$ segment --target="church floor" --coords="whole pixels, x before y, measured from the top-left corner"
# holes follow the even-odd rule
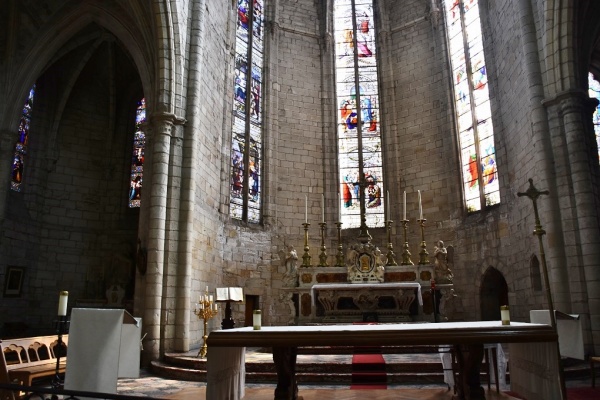
[[[321,385],[299,385],[299,395],[305,400],[385,400],[389,399],[402,400],[452,400],[452,393],[444,384],[436,385],[417,386],[413,385],[390,385],[387,390],[352,390],[347,386]],[[178,400],[205,400],[206,383],[173,380],[160,378],[143,372],[139,379],[120,379],[118,385],[118,393],[136,396]],[[270,384],[247,384],[244,400],[272,400],[275,386]],[[486,392],[486,400],[510,400],[517,399],[501,391],[498,395],[493,388]],[[567,388],[591,388],[591,379],[567,380]],[[600,388],[596,388],[598,397],[588,397],[588,400],[600,399]],[[508,386],[502,390],[509,390]]]
[[[418,385],[412,384],[389,384],[387,390],[350,390],[349,385],[313,384],[299,384],[299,394],[305,400],[351,400],[355,399],[368,400],[372,399],[383,400],[389,399],[412,400],[448,400],[452,399],[452,393],[443,382]],[[138,379],[118,379],[118,394],[165,399],[188,400],[205,400],[206,383],[162,378],[143,370]],[[271,384],[247,383],[244,400],[272,400],[275,386]],[[566,383],[567,388],[591,388],[591,378],[584,374],[584,378],[568,379]],[[492,390],[485,393],[487,400],[510,400],[515,398],[501,392],[510,390],[509,385],[502,385],[500,394],[496,393],[492,384]],[[248,354],[248,359],[272,363],[272,356],[252,352]],[[303,355],[302,358],[310,358],[314,361],[323,361],[324,356],[311,356]],[[428,357],[428,355],[412,355],[412,357]],[[591,397],[600,399],[600,388],[596,388],[599,397]],[[328,356],[327,358],[335,357],[337,359],[344,356]],[[588,397],[582,397],[587,399],[592,400]]]
[[[393,400],[452,400],[452,392],[444,388],[432,389],[406,388],[401,389],[375,390],[325,389],[304,389],[300,388],[299,395],[304,400]],[[270,388],[247,388],[245,397],[242,400],[273,400],[274,387]],[[196,400],[205,399],[205,388],[185,389],[168,397],[168,399],[187,400]],[[515,398],[502,393],[498,394],[493,391],[486,392],[486,400],[510,400]]]

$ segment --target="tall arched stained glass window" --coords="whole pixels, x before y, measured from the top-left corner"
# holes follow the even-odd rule
[[[146,109],[145,98],[142,98],[139,102],[136,111],[135,130],[133,142],[133,152],[132,156],[130,180],[129,199],[129,208],[136,208],[141,206],[141,193],[143,177],[143,166],[145,154],[145,134],[142,129],[142,125],[146,120]]]
[[[334,0],[334,31],[336,46],[335,65],[336,77],[337,121],[341,220],[345,228],[384,227],[383,183],[383,176],[378,86],[378,77],[376,57],[375,25],[372,0]]]
[[[261,218],[261,176],[262,148],[262,128],[263,40],[263,0],[237,0],[238,16],[236,30],[233,120],[230,189],[230,214],[232,218],[253,223],[259,223]]]
[[[454,89],[454,98],[461,153],[463,188],[467,210],[471,212],[500,203],[499,185],[496,164],[496,156],[487,77],[478,4],[478,0],[444,0],[444,6]]]
[[[23,181],[23,177],[25,162],[25,156],[27,152],[32,109],[35,92],[35,84],[30,90],[27,98],[23,106],[22,112],[19,124],[17,141],[13,157],[11,177],[11,189],[18,192],[21,191],[21,186]]]
[[[600,82],[594,79],[593,75],[590,72],[588,76],[589,90],[589,97],[594,98],[600,101]],[[594,133],[595,131],[596,140],[598,148],[599,156],[600,158],[600,104],[598,104],[595,109],[593,115]]]

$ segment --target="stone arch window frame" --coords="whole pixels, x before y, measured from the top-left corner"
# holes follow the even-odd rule
[[[261,224],[262,220],[262,187],[263,183],[262,174],[262,164],[264,160],[263,140],[264,44],[264,0],[238,0],[236,4],[237,19],[236,24],[236,38],[234,56],[234,88],[230,166],[229,217],[247,223]],[[236,100],[238,93],[236,85],[238,78],[238,48],[246,48],[245,59],[246,70],[245,74],[244,91],[243,113],[238,112]],[[239,31],[238,24],[247,23],[247,37],[245,46],[238,35]],[[243,141],[236,142],[236,123],[239,120],[243,122]],[[254,48],[255,36],[262,42],[260,49]],[[251,174],[255,183],[257,178],[259,183],[251,188],[249,183]],[[247,14],[243,14],[240,8],[243,4],[247,6]],[[242,151],[236,152],[236,143],[244,146]],[[258,206],[252,207],[249,200],[250,195]],[[255,70],[260,78],[254,86]],[[256,109],[256,120],[254,123],[252,115]],[[241,183],[239,190],[233,189]],[[242,158],[238,157],[238,153],[242,153]],[[251,151],[254,155],[251,161]],[[251,164],[255,169],[251,171]],[[253,95],[258,92],[258,96]]]
[[[542,278],[542,274],[540,268],[540,263],[537,255],[533,254],[530,258],[529,263],[529,270],[531,282],[531,287],[534,292],[541,292],[543,289]]]
[[[335,112],[338,166],[339,210],[339,219],[343,229],[360,228],[359,237],[369,237],[367,222],[367,191],[371,189],[365,171],[364,157],[366,153],[364,147],[363,124],[367,121],[363,121],[363,109],[361,97],[361,75],[359,71],[358,38],[358,22],[357,9],[361,6],[372,7],[372,20],[376,17],[374,1],[370,0],[333,0],[331,4],[332,10],[335,55],[334,70],[334,88],[336,105]],[[348,2],[352,13],[352,43],[355,97],[356,109],[358,173],[360,213],[360,225],[347,223],[351,215],[344,215],[344,188],[345,183],[341,166],[340,125],[342,124],[340,104],[342,99],[339,95],[338,79],[339,69],[337,65],[338,53],[338,43],[336,39],[336,15],[335,10],[337,3]],[[378,128],[379,152],[381,176],[376,182],[381,210],[373,213],[372,225],[368,227],[377,228],[384,227],[386,218],[387,197],[383,195],[385,186],[385,175],[382,150],[383,146],[383,136],[381,120],[377,120]],[[381,105],[379,101],[380,85],[380,64],[378,60],[377,39],[378,35],[377,30],[378,25],[375,20],[371,27],[373,31],[374,59],[374,68],[377,80],[374,85],[377,90],[377,110],[380,110]]]
[[[474,1],[475,5],[470,5],[478,8],[477,19],[479,30],[479,39],[481,43],[481,52],[474,54],[469,53],[470,48],[467,36],[467,24],[465,20],[466,11],[464,6],[465,0],[440,0],[442,4],[444,25],[447,47],[447,56],[450,67],[451,85],[451,90],[453,98],[452,108],[454,112],[454,121],[459,147],[459,155],[464,206],[468,214],[486,210],[501,203],[499,179],[496,162],[497,158],[494,136],[493,116],[491,110],[491,99],[488,92],[486,100],[480,101],[479,105],[488,102],[489,106],[489,114],[486,119],[479,121],[476,109],[475,92],[473,74],[473,58],[481,54],[480,58],[484,67],[479,67],[475,72],[485,68],[486,79],[485,86],[489,88],[489,83],[483,38],[483,32],[478,0]],[[466,174],[473,160],[466,162],[464,152],[469,146],[465,146],[460,133],[467,132],[469,128],[461,130],[461,116],[467,114],[467,111],[459,115],[457,86],[465,80],[468,87],[470,121],[473,132],[473,141],[471,145],[475,148],[476,159],[474,164],[478,175],[475,179],[467,180]],[[462,38],[462,52],[464,57],[466,77],[459,82],[455,81],[456,72],[461,68],[454,65],[452,61],[453,52],[450,34],[451,27],[448,14],[451,12],[447,9],[449,4],[457,7],[460,14],[459,20],[461,25],[460,34]],[[493,148],[493,173],[485,175],[482,166],[482,158],[481,143],[489,138]],[[478,197],[468,198],[466,187],[471,182],[476,182],[478,187]],[[486,193],[483,179],[491,176],[496,183],[497,189]],[[482,124],[489,123],[491,133],[485,137],[481,137]],[[479,200],[477,204],[474,200]]]

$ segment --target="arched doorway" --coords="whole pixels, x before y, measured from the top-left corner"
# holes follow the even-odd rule
[[[504,305],[508,305],[508,286],[501,272],[492,267],[489,267],[484,274],[480,292],[480,298],[481,320],[500,320],[500,306]]]

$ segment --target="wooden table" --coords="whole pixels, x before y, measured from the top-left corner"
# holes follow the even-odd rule
[[[255,331],[251,327],[213,331],[208,335],[207,382],[207,399],[241,399],[244,394],[245,373],[244,360],[245,347],[273,347],[273,357],[279,377],[274,399],[296,400],[298,395],[295,374],[297,348],[304,346],[389,346],[412,345],[454,345],[458,349],[468,349],[467,355],[460,372],[463,377],[473,376],[475,369],[478,378],[480,362],[479,347],[483,356],[483,343],[509,343],[509,351],[511,374],[511,388],[526,397],[550,400],[562,400],[557,361],[557,333],[548,325],[512,322],[508,325],[501,325],[500,321],[479,321],[471,322],[359,325],[282,326],[266,327]]]

